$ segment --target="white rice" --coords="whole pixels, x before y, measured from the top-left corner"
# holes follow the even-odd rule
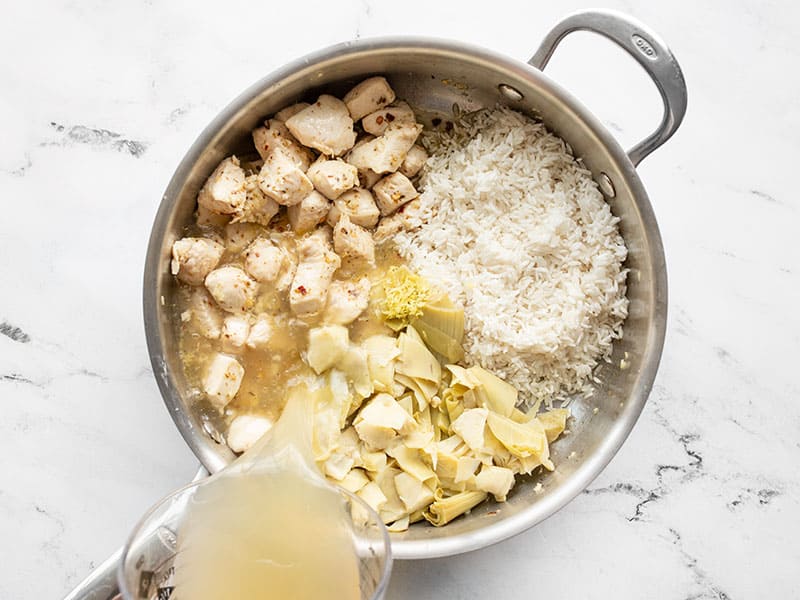
[[[626,270],[621,266],[628,254],[614,217],[588,170],[577,162],[561,139],[549,133],[542,124],[509,109],[501,108],[467,115],[451,131],[428,134],[424,141],[431,155],[421,180],[421,228],[396,235],[397,248],[412,267],[464,305],[466,321],[465,344],[467,364],[478,364],[497,373],[520,390],[527,404],[551,403],[575,393],[591,394],[591,372],[599,360],[609,358],[613,340],[622,337],[622,324],[627,315]]]

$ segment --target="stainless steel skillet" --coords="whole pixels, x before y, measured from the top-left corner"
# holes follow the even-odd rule
[[[685,114],[687,99],[682,71],[665,43],[645,25],[613,11],[586,11],[569,16],[554,27],[528,64],[466,44],[427,38],[385,38],[343,43],[304,57],[265,77],[237,98],[210,123],[180,163],[164,195],[153,226],[146,261],[143,298],[146,335],[154,372],[166,405],[179,430],[205,468],[214,473],[235,457],[217,435],[213,417],[196,410],[177,350],[179,320],[174,300],[175,283],[169,272],[170,248],[192,216],[197,192],[219,160],[248,146],[250,131],[265,117],[286,105],[325,92],[339,95],[370,74],[386,74],[399,97],[428,112],[448,114],[457,103],[463,112],[501,103],[541,118],[550,129],[565,139],[594,175],[617,217],[629,251],[628,297],[631,303],[623,340],[616,344],[611,364],[601,367],[601,383],[590,405],[577,401],[572,404],[571,434],[554,444],[553,454],[558,470],[542,477],[540,492],[527,482],[518,484],[508,502],[501,505],[484,504],[442,529],[419,525],[393,537],[394,557],[416,559],[457,554],[481,548],[520,533],[556,512],[584,489],[609,462],[629,434],[647,400],[661,357],[667,314],[667,284],[664,255],[657,223],[636,166],[675,132]],[[664,116],[655,131],[627,153],[595,116],[563,88],[542,72],[560,41],[571,32],[587,30],[609,38],[635,58],[656,84],[664,103]],[[87,580],[87,586],[68,598],[109,597],[84,595],[93,583]],[[102,581],[102,572],[93,581]]]

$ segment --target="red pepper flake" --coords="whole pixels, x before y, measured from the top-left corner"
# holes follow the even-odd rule
[[[304,296],[305,295],[308,293],[307,289],[303,286],[301,285],[296,288],[296,291],[300,294]]]
[[[386,116],[386,118],[390,123],[394,121],[396,117],[392,114],[391,113],[387,113]]]
[[[376,119],[376,123],[379,125],[383,123],[384,119],[382,115],[381,117],[380,114]]]

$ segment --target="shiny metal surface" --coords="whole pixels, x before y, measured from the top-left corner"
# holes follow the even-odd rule
[[[192,216],[197,192],[220,159],[249,146],[249,133],[262,119],[291,102],[314,99],[321,91],[340,95],[360,80],[372,74],[386,74],[398,96],[425,111],[451,116],[454,103],[466,112],[500,102],[541,118],[553,131],[565,139],[595,176],[606,172],[617,194],[609,200],[628,247],[630,313],[625,325],[625,338],[615,345],[612,362],[598,368],[601,384],[591,401],[577,400],[572,404],[571,434],[553,444],[553,458],[558,470],[541,476],[542,490],[537,494],[531,481],[520,481],[506,504],[483,503],[467,516],[439,529],[419,523],[403,534],[393,534],[393,552],[396,558],[415,559],[457,554],[484,547],[519,533],[545,519],[582,491],[610,461],[634,426],[651,389],[661,355],[667,312],[667,279],[660,235],[647,195],[633,165],[669,137],[680,122],[680,110],[665,119],[664,126],[628,156],[595,116],[559,85],[533,66],[483,49],[449,41],[420,38],[386,38],[345,43],[311,54],[269,75],[239,96],[206,128],[179,165],[165,193],[156,216],[147,253],[143,294],[146,335],[154,373],[167,407],[181,433],[203,465],[214,473],[235,456],[207,433],[210,420],[193,409],[193,397],[183,373],[177,350],[179,320],[173,300],[176,285],[169,271],[170,248]],[[667,48],[644,27],[620,15],[594,12],[573,16],[553,30],[533,59],[543,66],[559,40],[578,24],[604,34],[603,27],[613,27],[613,32],[638,31],[658,53]],[[670,106],[686,106],[674,98],[681,90],[665,85]],[[501,83],[516,90],[522,97],[515,101],[500,92]],[[628,368],[618,368],[623,357]]]
[[[670,138],[678,128],[684,117],[687,106],[686,86],[680,66],[668,47],[658,35],[643,24],[619,12],[609,10],[579,11],[567,17],[555,26],[542,42],[540,47],[529,61],[530,65],[543,70],[560,42],[568,35],[576,31],[587,31],[601,35],[612,41],[627,52],[643,67],[657,87],[664,104],[664,112],[661,123],[653,133],[631,149],[627,154],[635,167],[648,155]]]

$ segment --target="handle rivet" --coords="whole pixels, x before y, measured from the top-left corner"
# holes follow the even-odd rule
[[[507,99],[511,101],[518,102],[524,98],[523,94],[513,87],[507,84],[498,84],[498,88],[501,94]]]
[[[610,198],[614,198],[616,194],[615,188],[611,179],[605,172],[601,172],[597,179],[599,187],[606,197]]]

